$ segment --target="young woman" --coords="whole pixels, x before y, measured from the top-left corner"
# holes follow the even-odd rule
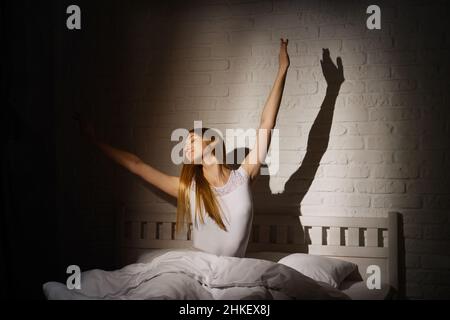
[[[108,156],[127,169],[163,191],[177,198],[177,232],[185,222],[194,222],[192,232],[193,248],[219,255],[244,257],[249,239],[253,217],[253,206],[250,186],[259,174],[260,167],[265,158],[270,145],[271,131],[275,125],[290,62],[287,50],[288,40],[280,39],[279,60],[279,66],[275,81],[262,113],[259,127],[257,131],[255,146],[250,151],[238,169],[232,169],[225,161],[225,146],[222,139],[206,139],[204,134],[209,128],[202,128],[201,136],[191,128],[184,150],[185,161],[183,165],[180,177],[168,175],[143,162],[139,157],[126,151],[120,150],[98,140],[95,136],[93,128],[84,120],[77,115],[83,135],[96,145]],[[217,159],[215,152],[217,144],[221,145],[223,153],[222,159]],[[212,152],[204,151],[212,148]]]

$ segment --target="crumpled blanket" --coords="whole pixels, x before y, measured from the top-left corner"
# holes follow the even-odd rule
[[[96,269],[81,272],[81,289],[68,289],[65,284],[57,282],[48,282],[43,285],[43,290],[47,299],[168,299],[211,300],[228,299],[232,300],[249,299],[349,299],[346,295],[337,289],[321,284],[297,271],[285,265],[270,261],[261,259],[219,256],[205,252],[193,250],[174,250],[157,257],[147,263],[134,263],[114,271],[107,271]]]

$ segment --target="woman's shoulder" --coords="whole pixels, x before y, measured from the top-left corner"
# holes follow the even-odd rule
[[[239,166],[237,169],[232,169],[230,173],[230,177],[229,181],[226,185],[221,188],[215,188],[218,193],[222,195],[228,194],[236,189],[240,186],[244,184],[248,183],[249,179],[248,173],[246,171],[243,166]]]
[[[244,179],[248,180],[249,179],[249,175],[245,168],[244,168],[241,163],[241,165],[237,168],[239,169],[234,169],[235,173],[240,176]]]

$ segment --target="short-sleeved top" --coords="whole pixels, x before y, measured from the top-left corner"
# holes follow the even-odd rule
[[[197,249],[218,255],[229,256],[244,257],[246,252],[251,230],[253,219],[253,202],[250,184],[250,177],[244,168],[241,166],[237,169],[231,170],[229,178],[226,184],[220,187],[211,186],[222,209],[221,214],[222,219],[228,231],[221,229],[213,219],[208,214],[204,214],[204,224],[195,213],[195,179],[191,182],[190,196],[191,220],[193,223],[192,233],[193,247]]]

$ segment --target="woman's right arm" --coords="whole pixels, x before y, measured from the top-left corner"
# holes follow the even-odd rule
[[[116,148],[95,139],[93,143],[108,156],[134,174],[142,178],[146,181],[172,196],[177,197],[178,193],[179,177],[168,175],[156,169],[142,161],[140,158],[133,154]]]
[[[118,149],[98,140],[95,136],[92,126],[77,114],[73,117],[79,121],[82,135],[89,141],[95,145],[104,153],[113,160],[134,174],[141,177],[146,181],[172,196],[177,197],[178,195],[179,177],[168,175],[156,169],[142,161],[139,157],[129,152]]]

